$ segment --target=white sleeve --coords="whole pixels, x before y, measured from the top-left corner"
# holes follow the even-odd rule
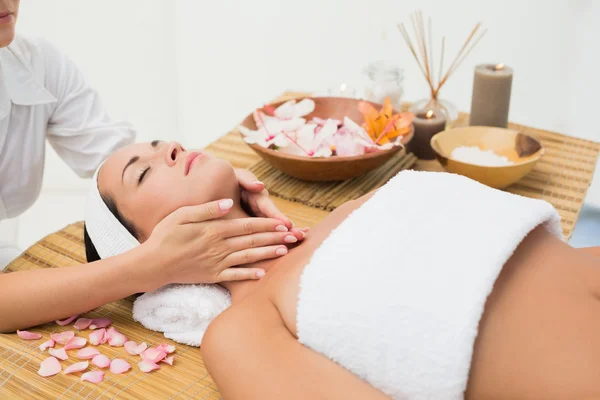
[[[81,177],[91,177],[98,166],[105,159],[114,151],[130,143],[134,142],[136,133],[129,123],[111,120],[105,110],[98,93],[88,85],[82,73],[68,57],[48,42],[41,40],[39,41],[45,60],[45,86],[57,99],[56,106],[48,122],[47,136],[50,143],[62,159]]]

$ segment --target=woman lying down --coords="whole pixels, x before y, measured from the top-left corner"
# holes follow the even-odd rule
[[[232,297],[232,305],[211,323],[200,348],[206,365],[225,399],[415,399],[504,398],[533,399],[573,399],[600,394],[600,254],[597,249],[577,250],[561,242],[558,213],[547,203],[491,189],[461,176],[444,173],[401,172],[379,190],[339,207],[311,230],[303,244],[291,249],[284,257],[248,265],[268,271],[262,280],[224,283]],[[238,186],[232,165],[205,153],[184,151],[177,143],[138,143],[116,152],[103,165],[97,175],[97,187],[105,202],[113,202],[112,211],[138,242],[143,242],[162,218],[181,206],[201,204],[220,199],[233,199],[233,206],[225,218],[248,217],[240,205]],[[108,246],[88,217],[85,227],[94,245]],[[130,246],[115,239],[112,252]],[[136,161],[124,168],[134,156]]]

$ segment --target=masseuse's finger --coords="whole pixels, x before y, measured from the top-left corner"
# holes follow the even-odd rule
[[[247,235],[264,232],[286,232],[289,230],[282,223],[281,221],[276,219],[250,217],[252,218],[241,218],[229,220],[215,221],[214,225],[217,232],[222,238],[230,238],[238,236]]]
[[[297,242],[298,240],[294,235],[288,232],[264,232],[250,235],[239,236],[227,239],[226,243],[230,251],[238,251],[247,249],[282,244],[292,244]]]
[[[255,193],[261,193],[265,187],[264,188],[264,183],[260,182],[254,174],[250,171],[246,169],[235,169],[235,173],[238,180],[239,185],[244,189],[250,192]]]
[[[259,193],[248,193],[248,203],[250,207],[256,215],[263,216],[270,218],[275,218],[283,221],[286,226],[291,229],[293,225],[290,219],[281,212],[274,203],[269,196],[267,189]]]
[[[261,269],[253,268],[227,268],[220,273],[217,277],[217,282],[233,281],[252,280],[259,279],[265,275],[265,271]]]
[[[271,246],[247,249],[229,254],[223,261],[223,266],[227,267],[243,265],[268,259],[280,257],[288,253],[287,247],[282,245]]]
[[[229,199],[223,199],[211,202],[195,206],[188,206],[182,207],[170,214],[167,218],[173,218],[176,223],[181,224],[185,224],[201,222],[216,219],[224,216],[230,211],[233,205],[233,200]]]

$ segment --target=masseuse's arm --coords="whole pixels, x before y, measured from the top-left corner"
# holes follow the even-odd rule
[[[86,312],[136,293],[151,291],[170,283],[211,283],[235,280],[256,279],[264,275],[264,271],[256,268],[230,268],[235,266],[280,256],[287,253],[287,247],[281,244],[289,233],[280,231],[281,221],[275,219],[255,218],[227,220],[218,219],[230,211],[231,201],[221,201],[193,207],[184,207],[174,212],[158,224],[147,241],[131,251],[115,257],[77,266],[24,271],[0,274],[0,332],[5,333]]]
[[[133,142],[136,135],[134,130],[130,124],[124,121],[117,121],[110,118],[106,111],[98,92],[88,84],[82,72],[69,57],[60,51],[52,44],[43,39],[39,39],[39,48],[43,55],[45,66],[45,88],[58,100],[47,107],[52,107],[47,129],[47,139],[65,163],[81,177],[91,177],[97,168],[107,155],[124,146]]]

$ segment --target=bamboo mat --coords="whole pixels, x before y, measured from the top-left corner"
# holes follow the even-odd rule
[[[30,330],[44,335],[40,341],[23,341],[15,335],[0,335],[0,399],[217,399],[221,398],[201,359],[199,349],[178,344],[164,338],[161,333],[149,331],[133,321],[131,315],[132,297],[106,305],[85,315],[89,317],[105,316],[112,319],[116,328],[135,341],[146,341],[150,346],[168,342],[176,346],[174,366],[165,365],[159,370],[149,374],[140,372],[137,367],[137,356],[128,356],[122,348],[100,347],[100,351],[112,358],[118,356],[127,359],[134,368],[121,376],[107,372],[104,381],[97,385],[79,381],[81,373],[43,378],[36,374],[44,355],[37,347],[52,333],[66,329],[50,323]],[[555,206],[561,215],[565,239],[569,238],[577,220],[600,150],[600,144],[523,126],[511,125],[516,128],[539,139],[547,150],[547,154],[530,174],[508,190],[514,193],[547,200]],[[83,223],[76,223],[39,241],[7,268],[12,271],[71,266],[85,262],[83,242]],[[216,156],[228,159],[236,168],[251,168],[260,173],[260,159],[240,138],[235,129],[205,149]],[[316,207],[325,204],[314,200],[306,201],[315,207],[274,196],[275,204],[299,226],[312,226],[328,215],[328,211]],[[437,162],[418,160],[415,169],[439,171],[443,168]],[[332,208],[340,204],[333,198],[325,207]],[[465,124],[467,115],[463,113],[457,124]],[[341,192],[350,198],[361,191],[349,195],[347,190]],[[75,360],[68,360],[63,365],[70,365]],[[382,174],[382,181],[388,175]]]
[[[356,199],[376,189],[384,184],[401,170],[409,169],[415,165],[417,158],[411,153],[405,155],[402,149],[402,154],[398,154],[379,167],[361,176],[349,180],[338,182],[308,182],[293,178],[276,169],[263,160],[253,165],[250,169],[267,187],[271,196],[276,196],[286,200],[300,203],[304,205],[331,211],[348,201]]]

